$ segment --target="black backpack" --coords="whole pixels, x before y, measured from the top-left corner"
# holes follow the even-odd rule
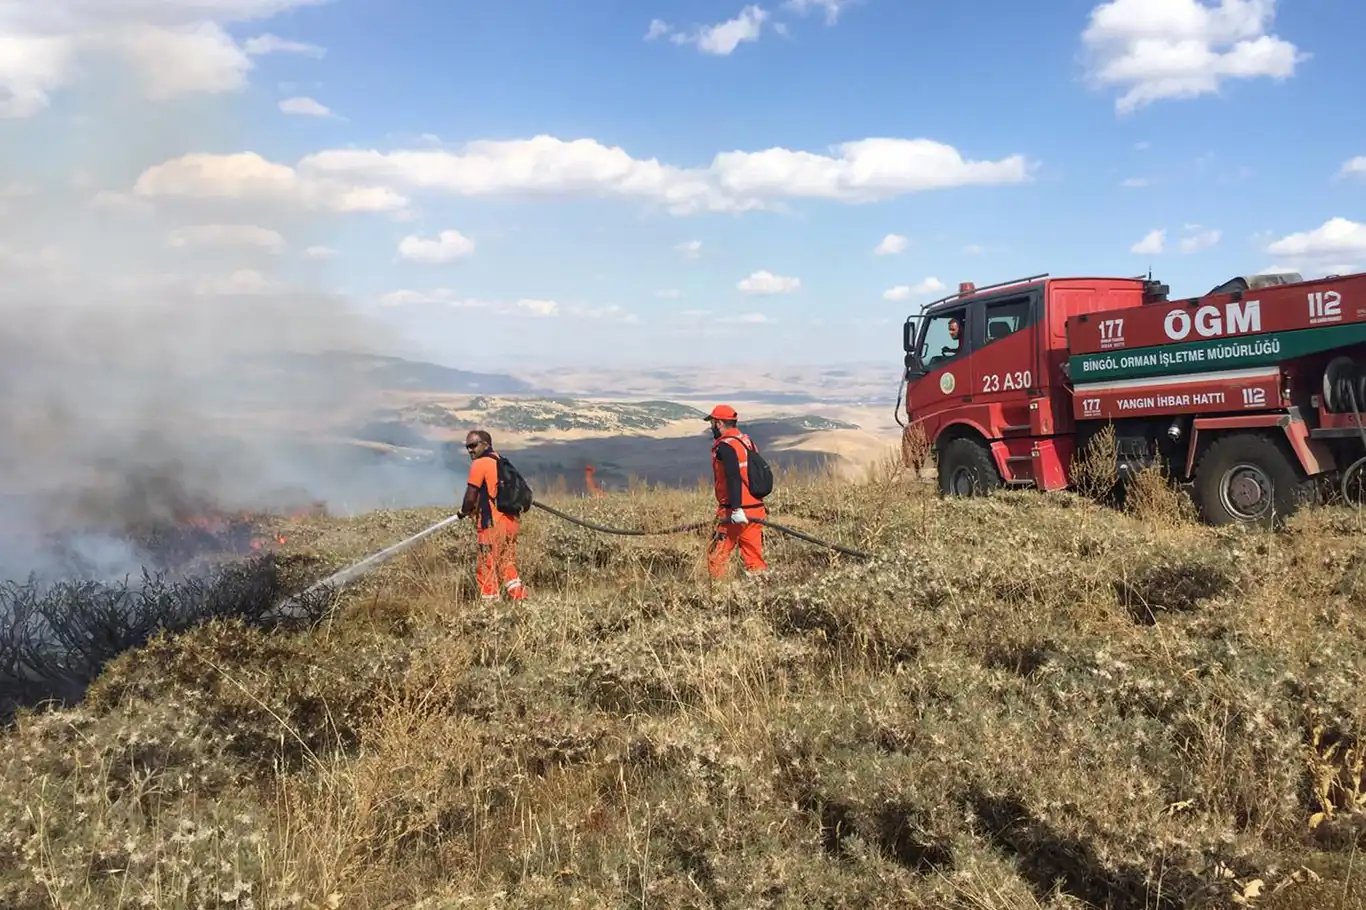
[[[757,447],[751,443],[744,446],[749,454],[747,459],[748,465],[747,469],[749,490],[754,497],[761,500],[770,495],[773,489],[773,476],[771,468],[758,451]]]
[[[497,492],[495,506],[501,512],[515,516],[521,515],[532,507],[533,499],[533,492],[525,479],[506,457],[500,454],[496,459],[497,471]]]

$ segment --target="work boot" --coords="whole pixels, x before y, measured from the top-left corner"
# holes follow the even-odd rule
[[[527,599],[529,595],[526,586],[518,579],[514,579],[508,582],[506,588],[508,598],[512,600],[522,600]]]

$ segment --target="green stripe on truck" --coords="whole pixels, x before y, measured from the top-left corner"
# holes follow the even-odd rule
[[[1366,323],[1350,324],[1165,345],[1122,351],[1075,355],[1069,358],[1070,379],[1075,386],[1104,381],[1229,370],[1265,366],[1366,341]]]

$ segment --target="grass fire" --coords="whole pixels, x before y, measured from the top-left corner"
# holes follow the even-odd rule
[[[262,628],[283,624],[270,610],[281,600],[297,593],[275,552],[288,540],[268,525],[288,516],[228,513],[202,502],[182,508],[164,520],[131,523],[121,527],[94,524],[45,533],[39,547],[43,572],[31,572],[26,579],[0,582],[0,720],[11,720],[16,710],[49,702],[77,702],[108,661],[164,632],[177,633],[212,619],[235,619]],[[314,592],[304,599],[304,617],[318,617],[325,592]],[[326,514],[317,502],[295,516]]]
[[[20,710],[0,744],[0,903],[12,907],[542,907],[546,906],[1079,908],[1366,907],[1355,856],[1366,841],[1362,727],[1366,580],[1357,511],[1323,507],[1298,514],[1284,531],[1209,529],[1159,476],[1141,475],[1119,508],[1076,494],[1013,493],[946,501],[893,461],[857,484],[813,473],[782,475],[770,501],[775,517],[877,555],[858,563],[786,538],[770,537],[771,578],[708,583],[701,535],[608,539],[536,512],[525,524],[521,574],[534,593],[529,602],[480,602],[469,570],[472,542],[460,528],[436,536],[318,604],[313,623],[280,629],[261,609],[297,579],[317,579],[440,520],[443,509],[274,517],[254,536],[213,523],[227,542],[285,539],[182,588],[142,582],[133,593],[68,584],[42,595],[14,586],[4,595],[26,615],[86,617],[76,639],[103,665],[79,700]],[[707,513],[706,493],[638,488],[551,499],[557,507],[609,525],[630,514],[664,528]]]

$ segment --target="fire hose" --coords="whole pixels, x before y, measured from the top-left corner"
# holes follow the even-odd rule
[[[1361,474],[1366,465],[1366,456],[1362,456],[1353,462],[1343,471],[1340,483],[1340,491],[1345,501],[1361,506],[1360,497],[1353,497],[1350,491],[1350,481],[1357,475]],[[1347,383],[1348,395],[1350,399],[1357,430],[1365,446],[1366,444],[1366,426],[1363,426],[1361,410],[1356,391],[1357,381]]]
[[[662,535],[686,532],[713,525],[713,521],[695,522],[666,529],[650,531],[612,528],[580,519],[538,502],[533,502],[533,507],[542,509],[562,519],[591,530],[617,535],[630,536]],[[768,527],[776,531],[855,558],[864,559],[871,559],[873,555],[816,538],[792,528],[760,518],[748,518],[749,522]]]
[[[276,608],[277,613],[288,616],[299,599],[327,588],[343,586],[368,574],[384,562],[410,549],[421,541],[461,520],[461,515],[452,515],[401,541],[314,583],[303,591],[281,601]],[[650,536],[683,533],[714,525],[714,521],[695,522],[664,529],[648,530],[614,528],[581,519],[539,502],[533,502],[532,506],[543,510],[573,524],[598,532],[624,536]],[[765,519],[749,518],[750,522],[770,528],[776,531],[858,559],[872,559],[872,554],[818,539],[792,528]]]

